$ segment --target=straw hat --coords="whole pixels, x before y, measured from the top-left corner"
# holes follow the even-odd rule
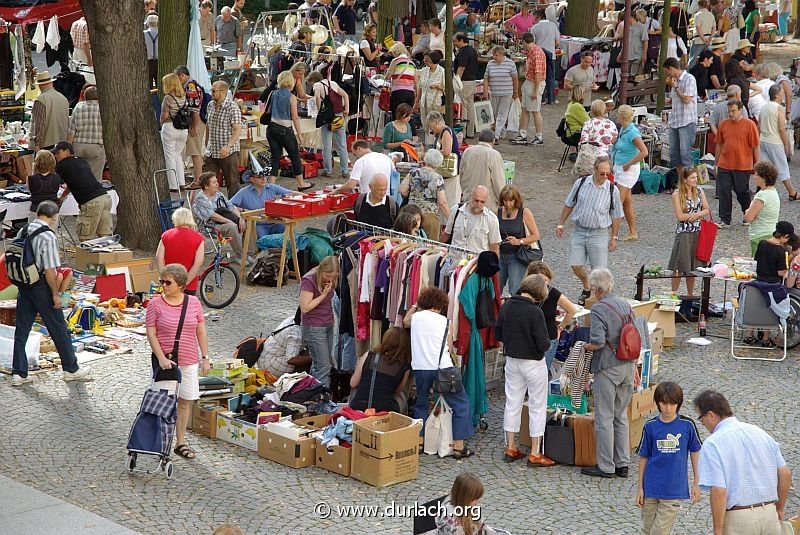
[[[725,48],[726,44],[725,38],[723,37],[716,37],[712,39],[711,46],[711,50],[715,50],[721,48]]]
[[[329,35],[328,29],[324,26],[320,25],[313,25],[309,28],[313,31],[311,40],[314,45],[321,45],[327,42]]]
[[[754,46],[748,39],[740,39],[738,42],[737,46],[737,50],[746,48],[750,48]]]
[[[281,50],[282,47],[281,44],[275,44],[268,50],[267,54],[267,58],[269,58],[276,53]]]
[[[36,74],[36,83],[40,85],[51,83],[53,80],[49,72],[50,71],[43,71]]]

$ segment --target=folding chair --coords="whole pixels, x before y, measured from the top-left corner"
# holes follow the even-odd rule
[[[743,284],[738,301],[734,298],[731,319],[730,353],[737,360],[756,360],[780,362],[787,357],[787,332],[785,321],[781,320],[770,307],[759,288]],[[783,340],[783,354],[781,358],[768,357],[740,356],[736,355],[736,349],[748,349],[756,351],[772,351],[773,348],[765,348],[743,344],[736,344],[737,338],[743,336],[745,332],[751,330],[778,329]]]
[[[577,156],[580,137],[580,131],[579,133],[561,137],[560,138],[565,147],[564,151],[562,155],[558,169],[558,172],[561,172],[563,168],[566,164],[570,153],[570,149],[575,149],[575,153]]]
[[[0,213],[0,242],[2,242],[3,250],[4,254],[6,250],[5,242],[6,236],[6,231],[12,227],[10,225],[6,227],[5,220],[7,214],[7,210],[2,210]]]

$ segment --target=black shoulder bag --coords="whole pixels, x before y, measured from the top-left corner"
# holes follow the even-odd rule
[[[176,365],[167,370],[161,369],[157,358],[154,352],[151,353],[151,359],[153,370],[156,371],[154,381],[180,381],[179,371],[177,367],[180,340],[187,311],[190,296],[184,295],[179,322],[175,335],[173,350],[169,353],[164,355]]]
[[[370,353],[376,357],[373,360],[373,370],[370,385],[369,393],[368,397],[367,408],[373,408],[372,401],[373,403],[373,396],[376,377],[380,356],[380,353]]]
[[[440,350],[440,358],[437,373],[437,377],[434,383],[434,392],[441,394],[453,393],[454,394],[462,392],[463,388],[462,374],[460,368],[453,366],[442,370],[441,365],[446,344],[447,336],[449,329],[450,320],[448,318]]]
[[[239,217],[230,209],[222,196],[217,198],[215,213],[231,221],[238,226],[239,222]]]

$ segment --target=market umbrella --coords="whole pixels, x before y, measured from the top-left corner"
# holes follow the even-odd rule
[[[199,20],[199,11],[197,2],[191,2],[190,23],[190,30],[187,57],[187,66],[191,77],[207,91],[210,91],[211,85],[210,77],[205,62],[205,55],[200,35]]]

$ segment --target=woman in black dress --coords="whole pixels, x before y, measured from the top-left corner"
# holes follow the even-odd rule
[[[357,364],[350,382],[351,387],[356,389],[350,404],[351,408],[364,411],[368,408],[373,408],[378,412],[383,411],[406,412],[396,397],[401,395],[404,390],[409,376],[411,360],[410,338],[406,330],[398,327],[393,327],[386,331],[379,346],[375,350],[365,353]]]

